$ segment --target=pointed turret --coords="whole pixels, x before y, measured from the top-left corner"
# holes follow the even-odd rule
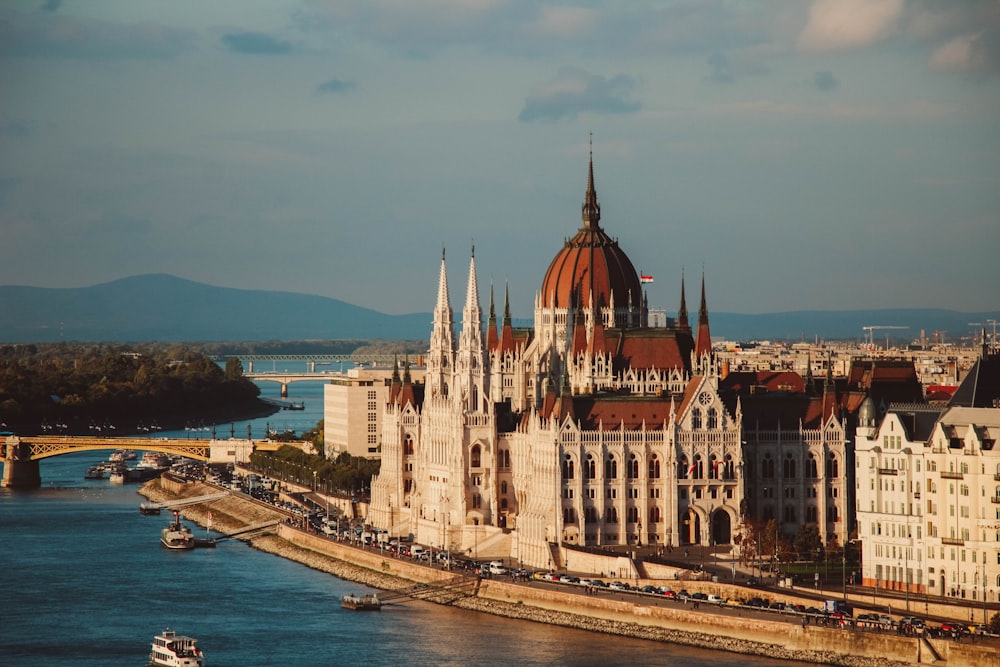
[[[452,309],[450,305],[444,248],[442,254],[437,300],[433,317],[433,325],[427,362],[427,385],[432,395],[447,395],[454,363],[454,342]]]
[[[594,183],[593,162],[592,139],[591,140],[587,190],[586,192],[585,201],[582,207],[582,218],[584,229],[595,229],[599,228],[600,214],[600,206],[598,202]]]
[[[497,324],[494,301],[494,289],[491,281],[490,290],[490,299],[488,320],[487,329],[487,350],[490,354],[497,349],[499,342]]]
[[[681,294],[677,325],[679,330],[690,332],[690,326],[688,316],[688,312],[686,304],[685,283],[684,273],[682,272]]]
[[[706,303],[705,282],[704,274],[703,273],[701,285],[701,298],[698,317],[698,325],[695,343],[695,352],[696,358],[700,361],[706,355],[711,355],[712,346],[709,328],[708,312]]]
[[[462,390],[455,397],[465,396],[470,410],[480,409],[485,387],[484,350],[482,335],[482,315],[479,303],[475,256],[475,248],[473,245],[471,253],[466,301],[463,311],[463,322],[459,342],[456,362],[457,380]]]
[[[514,351],[514,341],[511,316],[510,312],[509,291],[509,284],[505,286],[505,297],[504,310],[500,335],[500,348],[503,352]]]

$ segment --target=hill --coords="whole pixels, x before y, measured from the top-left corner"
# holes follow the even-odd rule
[[[56,342],[62,340],[119,342],[167,341],[229,341],[369,339],[424,340],[430,335],[431,313],[388,315],[331,298],[297,293],[215,287],[163,274],[135,276],[84,288],[43,288],[0,285],[0,342]],[[875,341],[884,341],[887,333],[896,341],[911,341],[925,331],[932,340],[934,331],[943,331],[945,341],[956,342],[978,328],[969,324],[999,319],[1000,312],[968,313],[943,309],[879,309],[846,311],[797,311],[765,314],[709,313],[714,340],[815,340],[863,340],[863,326],[882,325],[906,328],[875,331]]]
[[[139,342],[144,341],[213,341],[315,339],[423,339],[429,335],[431,322],[430,314],[388,315],[330,298],[295,293],[215,287],[163,274],[151,274],[131,277],[84,288],[42,288],[19,286],[0,286],[0,342],[54,342],[62,340]]]

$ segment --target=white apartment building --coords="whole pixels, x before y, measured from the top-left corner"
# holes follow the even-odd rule
[[[965,407],[893,406],[877,426],[873,404],[861,408],[856,438],[858,537],[862,544],[862,584],[917,594],[941,595],[972,601],[996,602],[1000,597],[1000,452],[995,445],[1000,429],[1000,407]]]

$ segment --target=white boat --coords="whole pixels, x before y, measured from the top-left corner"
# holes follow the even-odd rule
[[[161,453],[153,451],[145,451],[137,466],[137,467],[144,468],[166,468],[170,466],[170,461],[169,457]]]
[[[174,520],[161,531],[161,543],[163,547],[174,550],[187,550],[195,548],[196,544],[195,539],[190,529],[181,523],[178,511],[173,512]]]
[[[151,645],[150,664],[160,667],[204,667],[205,663],[204,652],[196,646],[197,639],[176,634],[174,630],[166,629],[163,633],[154,637]]]

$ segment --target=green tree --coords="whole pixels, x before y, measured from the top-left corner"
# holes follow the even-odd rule
[[[817,562],[823,559],[824,550],[817,523],[803,523],[799,528],[794,541],[794,546],[799,559]]]
[[[227,359],[225,370],[225,379],[228,381],[236,381],[242,379],[244,371],[241,360],[235,357],[231,357]]]

